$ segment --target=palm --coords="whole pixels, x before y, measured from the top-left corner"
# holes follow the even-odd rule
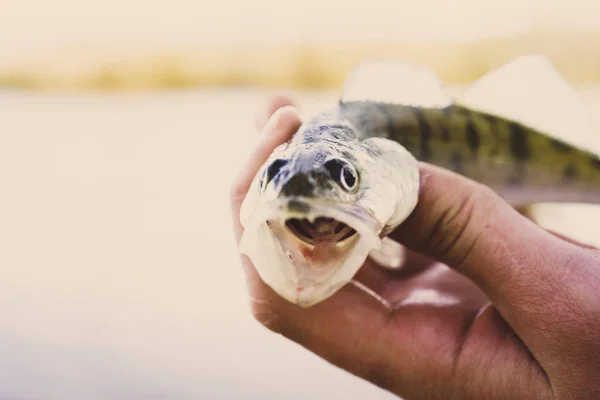
[[[470,280],[443,264],[429,258],[407,250],[406,261],[400,270],[392,271],[381,268],[371,259],[367,260],[355,278],[380,296],[390,309],[390,317],[382,336],[391,337],[393,345],[388,349],[391,359],[406,359],[406,353],[414,354],[416,365],[427,367],[427,372],[413,368],[409,365],[389,365],[392,370],[403,371],[403,376],[368,378],[383,387],[404,387],[402,379],[421,381],[424,386],[435,386],[446,389],[471,378],[476,374],[479,380],[501,384],[522,381],[524,376],[531,378],[543,375],[537,363],[480,289]],[[405,393],[412,398],[419,398],[419,393]],[[432,382],[431,376],[437,376],[440,381]],[[451,393],[439,393],[444,397]]]

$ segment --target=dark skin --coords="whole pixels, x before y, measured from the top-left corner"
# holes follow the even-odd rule
[[[347,285],[330,298],[308,309],[286,302],[261,281],[249,258],[242,256],[254,316],[263,325],[297,343],[331,363],[406,399],[600,399],[600,250],[545,230],[512,208],[488,188],[451,172],[421,162],[420,167],[421,183],[419,204],[409,218],[389,236],[407,248],[407,257],[401,271],[384,270],[368,259],[354,279],[380,295],[384,303],[356,285]],[[272,149],[292,136],[302,122],[288,96],[275,96],[256,120],[263,136],[231,190],[231,200],[234,228],[238,242],[243,231],[238,213],[252,179]],[[438,297],[421,303],[405,301],[419,293],[435,293]]]

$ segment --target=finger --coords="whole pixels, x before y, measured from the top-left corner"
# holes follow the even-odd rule
[[[580,278],[572,272],[580,263],[589,262],[585,249],[573,245],[549,233],[521,215],[496,195],[492,190],[451,172],[422,163],[421,170],[421,182],[419,203],[407,220],[392,234],[393,238],[418,251],[423,252],[449,265],[472,280],[480,287],[519,334],[531,335],[530,324],[552,320],[556,310],[552,306],[558,306],[570,296],[576,299],[581,283],[572,281]],[[546,318],[540,318],[541,313],[547,313]],[[557,290],[562,294],[558,297]]]
[[[307,309],[301,308],[286,301],[281,298],[257,279],[251,281],[251,291],[254,297],[252,305],[255,318],[269,329],[295,342],[331,363],[349,372],[371,381],[377,376],[389,375],[386,367],[394,362],[389,351],[394,348],[395,338],[387,327],[393,313],[378,300],[358,287],[350,284],[345,286],[329,298]],[[384,383],[383,387],[390,387]]]
[[[282,93],[278,93],[270,98],[268,102],[266,107],[257,114],[255,122],[257,127],[259,131],[263,129],[271,117],[277,110],[286,106],[296,106],[290,96]]]
[[[235,230],[238,242],[242,231],[242,227],[239,218],[240,209],[243,202],[254,177],[262,165],[277,146],[287,141],[297,130],[301,123],[299,115],[294,108],[289,106],[278,109],[264,127],[260,142],[250,155],[238,177],[234,182],[230,192],[230,199]]]

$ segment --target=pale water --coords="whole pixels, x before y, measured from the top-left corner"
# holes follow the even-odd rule
[[[296,345],[262,328],[250,315],[243,276],[234,247],[227,196],[230,183],[255,141],[254,114],[267,96],[262,91],[195,91],[168,94],[63,96],[4,92],[0,96],[0,397],[32,399],[329,399],[340,396],[345,399],[394,399],[389,394],[330,365]],[[600,211],[590,207],[545,207],[540,214],[544,224],[589,242],[600,244]],[[307,114],[336,99],[334,94],[303,94],[296,96]],[[600,111],[600,92],[585,92],[595,112]]]

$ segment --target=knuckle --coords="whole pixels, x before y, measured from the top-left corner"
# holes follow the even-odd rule
[[[283,94],[275,94],[268,100],[265,106],[256,114],[255,121],[256,125],[259,130],[263,129],[265,125],[278,110],[284,107],[294,105],[293,101],[287,96]]]
[[[272,126],[275,131],[280,131],[289,129],[292,126],[298,123],[299,119],[298,115],[294,107],[290,105],[286,105],[277,109],[271,116]]]
[[[574,332],[583,339],[592,338],[597,344],[600,337],[598,330],[600,323],[600,300],[597,293],[600,288],[600,271],[598,267],[598,262],[591,252],[584,249],[578,249],[574,254],[570,255],[563,264],[563,271],[556,283],[555,291],[564,293],[556,301],[562,303],[557,308],[563,316],[563,323],[557,326],[566,329],[565,334],[570,335]]]
[[[521,312],[528,318],[531,331],[545,340],[547,355],[555,359],[561,359],[565,367],[575,364],[579,367],[598,366],[598,355],[600,339],[600,298],[597,293],[600,288],[600,273],[598,261],[591,250],[565,246],[552,255],[552,265],[554,272],[545,277],[531,282],[528,290],[523,289],[519,299]]]
[[[267,111],[269,116],[276,112],[279,109],[288,106],[293,106],[293,102],[290,97],[282,93],[277,93],[271,97],[268,103]]]
[[[486,186],[476,183],[472,183],[463,191],[456,193],[456,198],[442,199],[444,203],[434,225],[426,239],[429,248],[437,249],[437,255],[443,259],[449,259],[458,267],[463,264],[470,254],[483,234],[492,213],[497,196],[495,192]]]

